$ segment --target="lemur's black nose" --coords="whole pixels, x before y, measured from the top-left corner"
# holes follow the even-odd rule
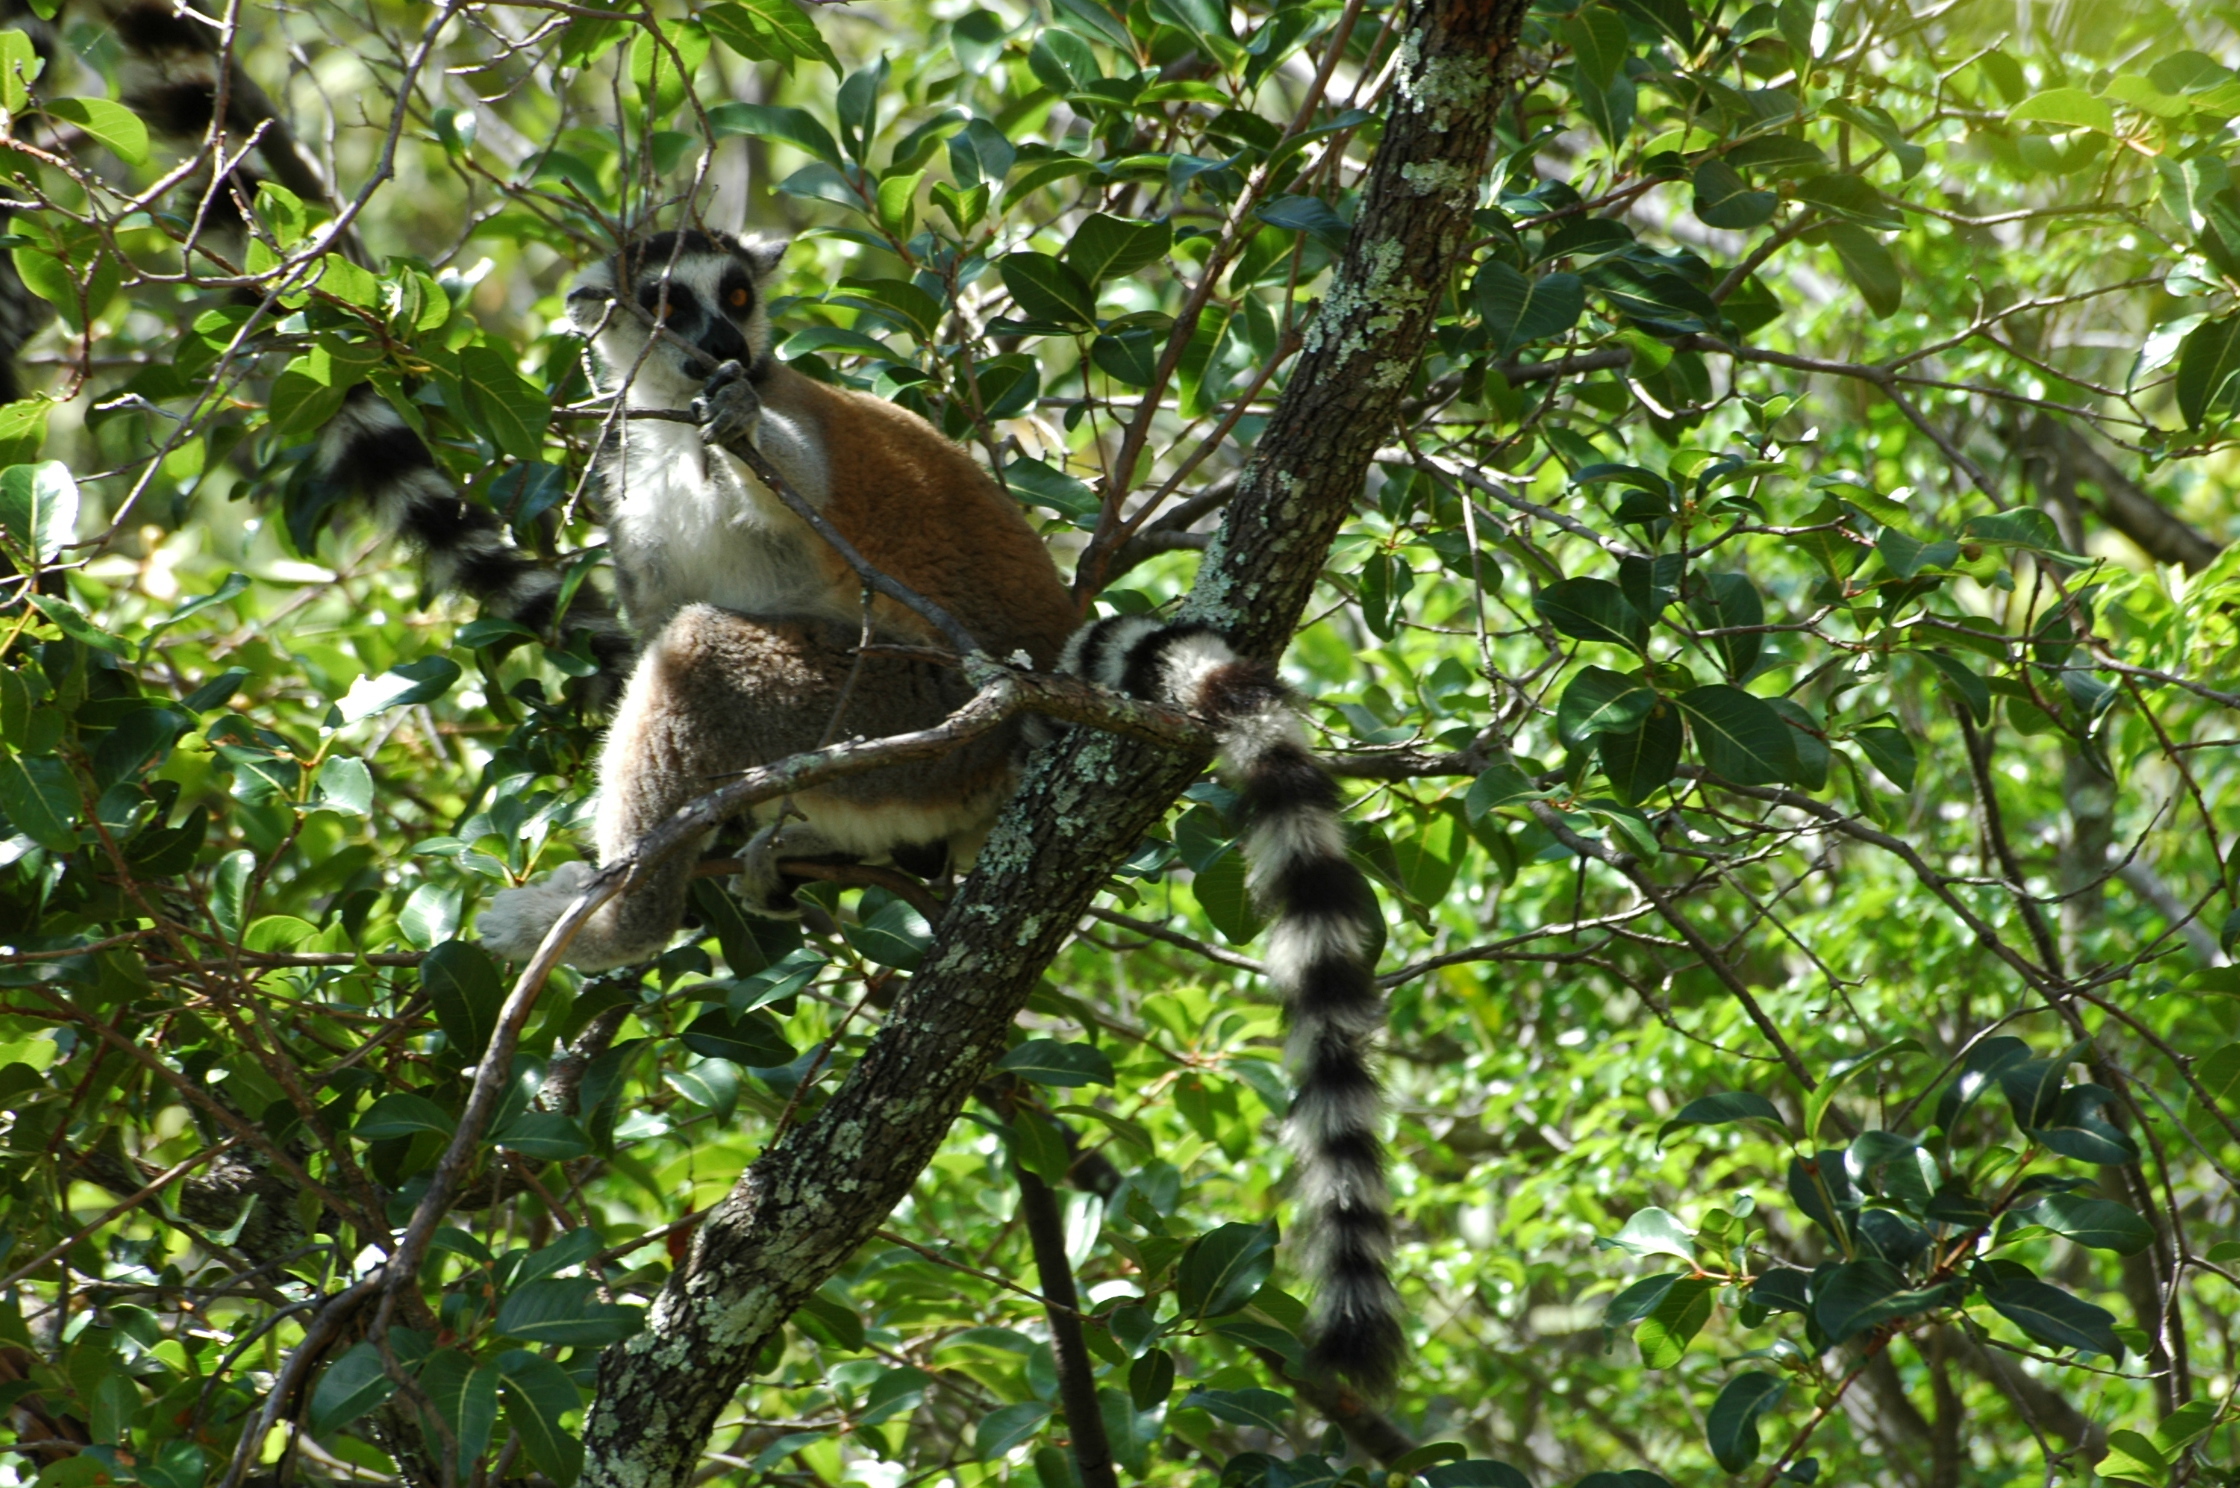
[[[751,351],[742,333],[730,320],[721,316],[709,317],[694,343],[717,362],[734,361],[746,364],[752,361]]]

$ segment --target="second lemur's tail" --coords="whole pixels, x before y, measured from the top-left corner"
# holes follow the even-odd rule
[[[635,653],[629,637],[606,603],[585,585],[572,597],[564,618],[558,613],[564,587],[560,574],[514,546],[498,513],[463,499],[421,438],[369,385],[354,387],[339,413],[322,429],[313,458],[316,476],[344,488],[370,505],[380,522],[421,552],[430,588],[461,593],[475,600],[483,613],[509,620],[544,635],[557,629],[586,631],[597,671],[590,680],[588,702],[602,712],[618,698]]]
[[[1075,635],[1064,668],[1104,686],[1184,708],[1210,720],[1219,732],[1221,771],[1238,793],[1249,888],[1270,924],[1266,965],[1289,1011],[1288,1061],[1297,1082],[1287,1129],[1296,1158],[1305,1269],[1315,1282],[1309,1360],[1318,1370],[1344,1374],[1373,1395],[1390,1387],[1405,1349],[1397,1295],[1388,1273],[1392,1236],[1379,1125],[1383,1099],[1371,1058],[1385,1015],[1369,952],[1378,913],[1372,889],[1346,853],[1339,787],[1308,746],[1289,692],[1270,667],[1238,657],[1220,635],[1207,627],[1128,616],[1096,622]]]

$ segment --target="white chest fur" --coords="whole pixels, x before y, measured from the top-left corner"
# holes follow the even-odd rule
[[[609,491],[619,495],[609,525],[628,618],[641,635],[653,635],[680,606],[698,601],[749,613],[820,613],[831,609],[813,559],[815,535],[732,457],[704,447],[696,425],[636,419],[607,471]],[[764,410],[756,444],[803,497],[820,505],[827,493],[824,460],[809,432],[775,410]]]

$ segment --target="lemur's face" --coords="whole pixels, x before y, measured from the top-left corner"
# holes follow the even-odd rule
[[[661,233],[632,245],[620,255],[587,271],[567,296],[568,314],[579,333],[593,338],[604,380],[667,372],[694,388],[720,363],[734,360],[750,368],[769,354],[770,330],[764,303],[764,287],[775,272],[784,244],[690,230]],[[640,357],[655,324],[665,331],[649,356]],[[687,346],[710,360],[698,366]],[[617,303],[618,287],[625,289],[630,303]]]

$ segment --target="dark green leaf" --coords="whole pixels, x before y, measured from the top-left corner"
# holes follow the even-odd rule
[[[1230,1223],[1219,1227],[1196,1240],[1184,1254],[1177,1271],[1178,1297],[1185,1312],[1198,1316],[1218,1316],[1237,1310],[1259,1290],[1273,1267],[1275,1238],[1273,1226]]]
[[[600,1347],[628,1338],[642,1326],[645,1308],[597,1300],[600,1281],[591,1276],[539,1280],[515,1287],[501,1305],[493,1325],[497,1333],[532,1343],[579,1347]]]
[[[976,1454],[981,1461],[990,1461],[999,1458],[1034,1435],[1052,1414],[1051,1407],[1040,1402],[1030,1401],[1002,1407],[985,1416],[977,1425],[974,1444]]]
[[[1556,338],[1570,332],[1584,310],[1584,283],[1577,274],[1548,272],[1531,278],[1497,258],[1487,258],[1475,279],[1474,297],[1495,355],[1504,359],[1530,343]]]
[[[2188,427],[2201,428],[2212,410],[2223,410],[2228,402],[2228,388],[2236,372],[2240,372],[2240,316],[2204,323],[2188,334],[2181,345],[2175,383],[2175,392],[2180,412]]]
[[[1708,770],[1738,785],[1770,785],[1788,782],[1799,772],[1794,732],[1764,701],[1728,684],[1714,684],[1689,690],[1676,699]]]
[[[1172,226],[1164,221],[1131,221],[1099,212],[1090,214],[1075,231],[1065,251],[1064,259],[1088,285],[1127,277],[1165,257],[1173,240]]]
[[[1884,1322],[1930,1310],[1951,1300],[1948,1288],[1942,1285],[1923,1289],[1909,1289],[1903,1275],[1885,1260],[1868,1258],[1837,1265],[1815,1284],[1814,1316],[1829,1339],[1839,1344]]]
[[[1854,729],[1851,738],[1880,772],[1904,790],[1911,790],[1916,775],[1917,757],[1912,743],[1900,729],[1887,726],[1873,726]]]
[[[1635,1282],[1618,1292],[1604,1308],[1603,1327],[1613,1329],[1628,1326],[1645,1318],[1655,1311],[1675,1282],[1683,1278],[1687,1273],[1673,1272],[1651,1276]]]
[[[472,1063],[480,1059],[495,1030],[506,995],[506,986],[495,963],[477,944],[452,938],[429,951],[420,968],[420,982],[452,1049],[463,1063]]]
[[[491,1143],[537,1162],[567,1161],[587,1155],[591,1149],[589,1137],[578,1123],[569,1117],[552,1112],[527,1112],[508,1120],[490,1136]]]
[[[1985,1300],[2031,1339],[2052,1348],[2074,1348],[2087,1352],[2103,1354],[2120,1364],[2125,1348],[2115,1333],[2115,1319],[2109,1312],[2044,1281],[2025,1276],[1979,1276]]]
[[[2128,1255],[2141,1254],[2154,1240],[2154,1230],[2138,1213],[2121,1203],[2073,1194],[2050,1194],[2030,1214],[2031,1220],[2081,1245]]]
[[[582,1408],[579,1390],[558,1365],[527,1350],[516,1349],[501,1353],[494,1362],[500,1374],[507,1421],[511,1429],[519,1433],[528,1458],[561,1488],[571,1488],[580,1474],[584,1455],[580,1436],[565,1425],[563,1417]]]
[[[1898,230],[1904,226],[1903,218],[1874,187],[1858,176],[1840,173],[1828,173],[1811,177],[1797,184],[1796,195],[1800,202],[1875,229]]]
[[[1679,711],[1670,701],[1660,699],[1631,732],[1603,732],[1596,741],[1597,753],[1616,796],[1627,805],[1638,805],[1671,780],[1679,764],[1684,734]]]
[[[1236,1390],[1194,1389],[1182,1401],[1183,1406],[1201,1409],[1221,1420],[1280,1434],[1287,1432],[1294,1412],[1293,1403],[1284,1396],[1265,1389],[1248,1388]]]
[[[1664,1370],[1678,1363],[1688,1344],[1710,1318],[1715,1294],[1721,1284],[1716,1278],[1687,1276],[1676,1279],[1652,1312],[1636,1328],[1636,1340],[1645,1366]]]
[[[1781,1402],[1786,1386],[1778,1376],[1760,1371],[1744,1371],[1731,1378],[1722,1388],[1706,1416],[1706,1439],[1720,1467],[1730,1473],[1739,1473],[1756,1461],[1761,1448],[1758,1418]]]
[[[768,1068],[786,1065],[794,1059],[797,1051],[784,1036],[782,1025],[769,1011],[757,1010],[735,1017],[725,1010],[711,1010],[692,1022],[680,1039],[688,1049],[709,1058],[723,1059],[748,1068]]]
[[[1564,743],[1575,748],[1587,746],[1597,734],[1634,732],[1658,700],[1657,693],[1633,678],[1591,665],[1576,675],[1567,687],[1557,708],[1557,733]]]
[[[1114,1071],[1109,1057],[1093,1045],[1042,1038],[1029,1040],[1008,1051],[996,1064],[997,1069],[1007,1071],[1038,1084],[1066,1088],[1095,1084],[1109,1085],[1114,1082]]]
[[[1427,1488],[1533,1488],[1529,1478],[1508,1463],[1487,1459],[1471,1459],[1434,1466],[1420,1474]]]
[[[1560,633],[1578,639],[1619,644],[1637,650],[1646,644],[1648,625],[1615,584],[1603,579],[1569,578],[1543,588],[1534,597],[1535,607],[1543,618]]]
[[[917,969],[932,938],[932,929],[919,910],[903,899],[893,898],[883,905],[866,920],[847,929],[847,940],[858,952],[874,963],[908,971]]]
[[[1825,239],[1836,252],[1845,272],[1876,319],[1892,315],[1902,303],[1904,282],[1896,261],[1888,248],[1867,229],[1850,222],[1833,222],[1822,229]]]
[[[1714,630],[1763,626],[1766,622],[1764,604],[1755,586],[1742,574],[1724,573],[1703,578],[1688,604],[1699,629]],[[1761,651],[1764,634],[1744,628],[1740,633],[1713,637],[1710,642],[1722,661],[1730,679],[1739,682],[1749,674]]]
[[[1279,196],[1264,203],[1254,212],[1257,219],[1273,227],[1308,233],[1334,252],[1343,252],[1352,229],[1329,204],[1317,197],[1299,196]]]
[[[1539,794],[1533,783],[1517,770],[1507,765],[1497,765],[1488,768],[1475,779],[1465,801],[1466,814],[1473,823],[1480,821],[1491,811],[1520,800],[1528,799]]]
[[[1714,1125],[1754,1119],[1769,1121],[1786,1133],[1787,1127],[1777,1108],[1763,1096],[1750,1091],[1728,1091],[1697,1098],[1661,1125],[1658,1131],[1659,1145],[1675,1130],[1689,1125]]]
[[[1075,329],[1091,329],[1097,322],[1095,295],[1087,281],[1069,265],[1050,255],[1035,253],[1012,253],[997,260],[1003,283],[1022,312],[1032,319]]]
[[[2088,1083],[2061,1089],[2050,1113],[2028,1125],[2028,1135],[2053,1151],[2076,1160],[2115,1167],[2139,1160],[2139,1149],[2134,1140],[2098,1113],[2115,1100],[2112,1092],[2100,1085]]]
[[[424,1097],[408,1092],[392,1092],[377,1099],[358,1119],[353,1129],[355,1136],[367,1141],[433,1132],[448,1135],[454,1128],[453,1117]]]
[[[1618,76],[1632,45],[1624,19],[1601,6],[1589,6],[1561,21],[1560,34],[1572,51],[1579,75],[1606,89]]]
[[[336,704],[345,722],[353,722],[389,708],[430,701],[445,694],[461,675],[460,665],[446,656],[434,655],[401,664],[380,675],[360,678]]]
[[[449,1430],[457,1449],[458,1473],[470,1476],[473,1463],[488,1447],[497,1415],[499,1375],[495,1366],[476,1367],[471,1358],[460,1350],[446,1348],[430,1356],[422,1366],[415,1381]]]
[[[379,1349],[371,1342],[360,1342],[340,1356],[324,1370],[311,1399],[308,1425],[315,1436],[326,1437],[354,1421],[394,1393],[397,1384],[387,1373]]]
[[[1753,189],[1732,165],[1715,156],[1699,165],[1694,175],[1694,213],[1700,219],[1711,227],[1743,231],[1753,229],[1770,220],[1779,203],[1778,193]]]

